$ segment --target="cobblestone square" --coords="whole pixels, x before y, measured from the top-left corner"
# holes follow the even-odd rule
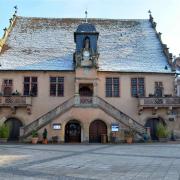
[[[0,145],[0,180],[18,179],[17,180],[49,179],[53,180],[56,179],[65,180],[88,179],[118,180],[180,180],[180,144],[158,144],[136,144],[128,145],[124,144],[118,145],[104,144],[106,145],[98,144],[75,144],[53,145],[47,145],[5,144]]]

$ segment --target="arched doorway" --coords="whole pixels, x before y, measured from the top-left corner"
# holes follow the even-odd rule
[[[102,142],[101,141],[101,136],[102,134],[106,134],[107,136],[107,127],[105,123],[101,120],[97,120],[93,121],[90,125],[89,130],[89,142],[98,143]]]
[[[152,119],[148,119],[145,125],[145,127],[149,127],[150,129],[150,133],[152,141],[153,140],[158,140],[158,138],[156,134],[157,126],[158,123],[161,123],[165,125],[165,123],[162,119],[158,118],[150,118]]]
[[[68,122],[65,127],[65,142],[81,142],[81,126],[79,122],[80,121],[74,120],[72,120]]]
[[[11,141],[15,141],[19,140],[20,131],[20,127],[23,126],[22,122],[19,120],[15,118],[10,118],[6,120],[5,123],[6,124],[10,127],[10,132],[8,140]]]
[[[90,96],[88,97],[93,96],[93,85],[91,84],[80,84],[79,87],[79,95],[82,96]]]

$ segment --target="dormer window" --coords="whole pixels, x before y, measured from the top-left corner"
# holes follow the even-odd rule
[[[75,52],[74,59],[76,63],[76,67],[93,67],[97,68],[98,66],[98,59],[99,55],[97,49],[97,42],[99,34],[96,30],[95,26],[93,24],[89,23],[86,22],[79,25],[75,33],[74,34],[74,39],[76,44],[76,48]]]

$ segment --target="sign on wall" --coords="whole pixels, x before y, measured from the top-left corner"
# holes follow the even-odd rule
[[[53,129],[56,130],[60,130],[61,128],[61,124],[59,123],[54,123],[52,126]]]
[[[119,124],[115,123],[114,122],[111,126],[111,131],[114,132],[118,132],[119,130]]]

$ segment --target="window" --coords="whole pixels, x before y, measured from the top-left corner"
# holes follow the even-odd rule
[[[13,80],[11,79],[4,79],[3,82],[2,86],[3,94],[4,96],[8,96],[12,95],[12,94]]]
[[[50,77],[50,96],[64,96],[64,77]]]
[[[37,82],[37,77],[24,77],[24,95],[27,96],[31,95],[32,96],[37,96],[38,89]]]
[[[131,93],[133,97],[140,97],[138,96],[143,97],[145,95],[144,86],[144,78],[132,78],[131,81]]]
[[[119,97],[119,78],[106,78],[106,97]]]

